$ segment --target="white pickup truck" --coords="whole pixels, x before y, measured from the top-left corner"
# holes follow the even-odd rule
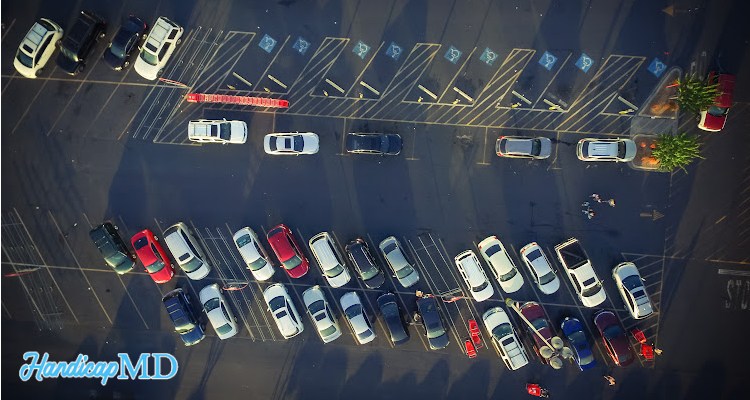
[[[188,134],[189,140],[201,143],[244,144],[247,139],[247,124],[243,121],[211,120],[202,119],[190,121],[188,125]]]

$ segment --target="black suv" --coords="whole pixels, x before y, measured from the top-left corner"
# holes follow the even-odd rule
[[[173,323],[176,331],[180,334],[182,339],[186,346],[190,346],[196,344],[205,338],[205,326],[201,324],[198,317],[190,304],[189,297],[180,287],[164,295],[162,300]]]
[[[125,243],[118,234],[117,227],[108,221],[100,226],[90,231],[89,235],[106,262],[119,274],[124,274],[130,271],[134,268],[136,261],[136,256],[127,247]]]
[[[98,39],[105,36],[105,22],[102,18],[91,12],[82,11],[76,21],[63,40],[56,62],[59,67],[69,74],[74,75],[84,70],[85,57],[90,53]]]

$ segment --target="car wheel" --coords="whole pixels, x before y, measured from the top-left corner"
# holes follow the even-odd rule
[[[83,72],[85,70],[85,66],[86,65],[82,64],[81,65],[80,64],[76,70],[76,74]]]
[[[56,46],[59,47],[61,46],[61,42],[62,42],[60,38],[56,43]]]
[[[104,31],[102,31],[98,37],[100,38],[104,38],[106,36],[106,32]]]
[[[157,72],[157,76],[161,76],[163,72],[163,69],[161,69]]]
[[[129,61],[125,61],[125,63],[124,63],[122,68],[126,68],[128,67],[130,63]]]
[[[43,71],[43,68],[41,68],[37,70],[35,74],[35,76],[38,76],[36,77],[40,76]]]
[[[179,45],[181,43],[181,39],[179,39],[176,41],[176,45]]]

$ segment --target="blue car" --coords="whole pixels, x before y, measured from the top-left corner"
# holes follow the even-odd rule
[[[582,371],[592,368],[597,364],[583,331],[583,327],[578,319],[570,317],[566,317],[561,324],[561,328],[569,343],[570,347],[574,354],[577,364]]]

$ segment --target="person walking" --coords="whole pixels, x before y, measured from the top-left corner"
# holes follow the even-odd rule
[[[603,377],[608,381],[610,386],[614,386],[616,383],[615,379],[612,376],[606,375]]]

